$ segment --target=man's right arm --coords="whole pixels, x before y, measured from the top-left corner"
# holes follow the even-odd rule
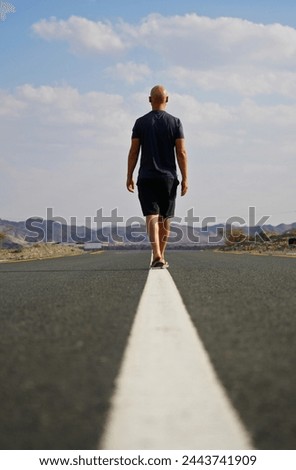
[[[181,185],[181,196],[185,195],[188,189],[188,173],[187,158],[187,154],[185,144],[185,138],[181,138],[176,140],[175,144],[176,148],[176,153],[177,161],[181,174],[182,178]]]
[[[128,160],[128,164],[127,177],[126,186],[128,190],[128,191],[133,192],[135,187],[133,177],[133,173],[137,163],[140,149],[140,139],[136,138],[133,138],[131,142],[131,146],[129,151]]]

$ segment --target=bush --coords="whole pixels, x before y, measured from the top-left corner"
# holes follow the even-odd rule
[[[0,233],[0,248],[2,248],[3,244],[4,241],[6,237],[5,233],[1,232]]]
[[[230,229],[232,230],[227,230],[225,236],[225,241],[226,245],[230,245],[241,244],[247,240],[247,237],[243,231],[244,230],[238,229]]]

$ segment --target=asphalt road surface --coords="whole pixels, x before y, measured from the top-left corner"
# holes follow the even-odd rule
[[[105,252],[101,254],[20,263],[0,264],[0,339],[0,449],[96,449],[103,432],[116,379],[140,298],[146,283],[150,252],[125,252]],[[208,252],[168,252],[171,274],[180,292],[186,307],[207,351],[218,376],[257,449],[296,449],[296,296],[295,291],[296,259],[287,258],[223,254]]]

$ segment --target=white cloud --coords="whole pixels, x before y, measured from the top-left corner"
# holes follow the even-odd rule
[[[268,25],[258,24],[237,18],[229,18],[225,17],[214,19],[191,14],[180,16],[167,17],[153,14],[144,19],[140,25],[131,25],[127,24],[123,26],[125,33],[133,37],[136,44],[142,43],[145,47],[153,49],[163,54],[172,61],[182,65],[194,65],[198,68],[207,67],[211,65],[241,63],[248,61],[260,63],[279,64],[287,63],[296,65],[296,29],[278,24]]]
[[[59,87],[23,85],[13,93],[1,92],[8,102],[17,102],[20,107],[18,114],[0,117],[1,161],[0,195],[3,208],[2,217],[22,218],[37,215],[45,217],[46,207],[54,207],[54,214],[66,217],[77,215],[81,221],[85,215],[94,216],[98,208],[103,207],[107,216],[115,206],[124,217],[141,214],[137,197],[129,194],[125,188],[126,164],[132,126],[139,113],[139,105],[143,106],[144,113],[149,110],[146,96],[137,94],[125,97],[98,92],[82,93],[71,87]],[[216,215],[217,217],[243,213],[249,205],[261,206],[264,211],[286,211],[288,198],[292,201],[294,190],[296,105],[263,106],[249,99],[238,105],[223,105],[213,102],[201,102],[191,95],[171,94],[168,111],[181,117],[184,126],[189,156],[190,191],[186,197],[178,200],[177,215],[184,216],[188,208],[195,207],[198,215]]]
[[[8,101],[15,100],[22,104],[22,111],[9,120],[6,115],[0,116],[1,162],[2,167],[0,189],[3,211],[11,212],[16,217],[44,214],[46,207],[55,207],[60,214],[74,215],[79,212],[80,217],[86,213],[95,215],[95,210],[100,207],[118,204],[125,194],[126,157],[130,140],[133,118],[125,106],[122,96],[97,92],[81,93],[70,87],[52,87],[48,86],[36,87],[28,84],[18,88],[13,94],[5,93]],[[118,196],[122,190],[123,196]]]
[[[198,16],[194,14],[181,17],[164,18],[158,15],[147,18],[137,31],[137,40],[142,41],[145,47],[152,48],[163,55],[170,68],[168,73],[179,85],[183,84],[184,88],[195,85],[203,90],[235,92],[247,96],[266,95],[276,93],[288,96],[296,97],[296,74],[294,70],[296,63],[296,29],[279,25],[266,25],[256,24],[236,18],[224,18],[212,19]],[[174,40],[174,47],[170,46]]]
[[[296,98],[296,72],[254,66],[250,64],[237,67],[229,66],[222,66],[218,68],[213,68],[205,70],[192,69],[176,66],[169,69],[169,75],[174,78],[174,82],[180,86],[195,86],[206,91],[219,91],[246,96],[267,95],[276,94],[288,97]]]
[[[25,105],[26,104],[19,100],[15,97],[6,93],[6,92],[0,90],[0,104],[1,102],[0,111],[0,115],[8,117],[11,116],[18,116],[25,106]]]
[[[296,29],[278,24],[267,25],[257,24],[237,18],[221,18],[213,19],[192,14],[182,16],[166,17],[159,15],[150,15],[139,25],[124,25],[125,33],[130,35],[135,43],[147,49],[151,49],[157,54],[163,57],[167,75],[176,83],[185,88],[195,86],[202,90],[235,92],[244,96],[279,94],[289,97],[296,98]]]
[[[115,77],[128,83],[133,84],[142,80],[150,76],[151,70],[147,64],[138,64],[130,61],[126,63],[117,63],[115,66],[107,68],[106,73],[109,77]]]
[[[148,49],[152,49],[180,65],[191,65],[195,63],[197,67],[222,64],[244,63],[248,61],[255,63],[296,65],[296,29],[279,24],[263,25],[236,18],[221,17],[216,19],[202,16],[193,13],[180,16],[163,16],[159,14],[152,14],[145,18],[138,24],[132,24],[120,22],[113,25],[109,22],[94,21],[72,15],[68,20],[59,20],[53,17],[48,20],[44,19],[32,25],[33,31],[42,38],[49,40],[65,40],[77,49],[107,53],[111,50],[121,50],[125,48],[142,46]]]
[[[17,88],[17,96],[19,101],[28,108],[27,115],[31,114],[34,115],[38,114],[44,122],[50,123],[54,126],[62,124],[62,125],[71,127],[76,126],[76,129],[84,131],[86,127],[96,129],[97,135],[99,135],[98,130],[101,126],[115,128],[119,131],[126,118],[126,114],[121,111],[123,99],[120,95],[112,95],[101,92],[89,92],[81,95],[78,90],[69,86],[59,87],[43,86],[37,87],[27,84]]]
[[[124,49],[124,45],[121,39],[109,23],[96,22],[80,17],[72,16],[67,20],[57,20],[54,16],[48,20],[44,19],[36,23],[32,27],[33,31],[39,36],[47,40],[63,40],[70,44],[72,50],[76,52],[87,52],[101,54],[108,54],[114,52],[122,51]]]
[[[282,213],[293,207],[294,190],[293,175],[296,170],[295,154],[296,140],[294,129],[296,124],[296,104],[270,106],[257,104],[254,100],[248,99],[237,105],[219,105],[215,103],[202,103],[192,96],[172,95],[170,109],[181,116],[184,125],[189,155],[189,168],[190,190],[187,197],[178,201],[178,215],[184,213],[190,206],[195,208],[195,213],[200,216],[213,215],[225,221],[227,214],[246,216],[248,206],[255,205],[264,214],[274,214],[278,223],[288,216]]]
[[[181,16],[164,16],[157,14],[150,15],[137,24],[96,22],[82,18],[73,16],[66,20],[58,20],[54,18],[43,20],[33,25],[34,32],[46,40],[66,40],[75,52],[107,54],[120,51],[128,54],[127,60],[110,66],[105,72],[107,76],[115,80],[123,80],[132,85],[154,75],[168,77],[179,86],[188,87],[197,87],[201,90],[234,92],[239,95],[248,96],[278,94],[288,97],[296,98],[296,32],[294,28],[278,24],[264,25],[236,18],[207,18],[193,13]],[[145,63],[138,63],[132,57],[134,51],[145,57]]]

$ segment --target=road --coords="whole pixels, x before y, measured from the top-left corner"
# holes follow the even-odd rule
[[[118,252],[0,265],[1,322],[0,367],[0,449],[96,449],[103,433],[116,380],[141,296],[147,279],[149,259],[149,252]],[[168,252],[171,274],[219,379],[257,449],[296,449],[296,330],[295,259],[287,258],[227,254],[207,252],[177,252]]]

